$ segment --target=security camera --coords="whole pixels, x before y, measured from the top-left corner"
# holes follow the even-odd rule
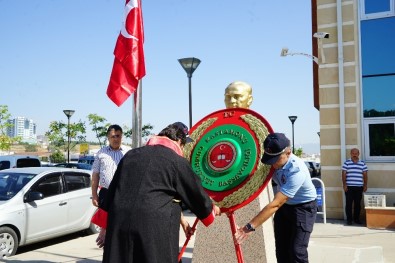
[[[327,38],[329,38],[330,34],[326,32],[317,32],[313,34],[313,37],[320,39]]]
[[[288,48],[283,48],[281,51],[281,56],[287,56],[288,54]]]

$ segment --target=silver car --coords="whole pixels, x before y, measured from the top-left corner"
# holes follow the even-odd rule
[[[90,233],[97,233],[100,229],[90,222],[92,217],[96,210],[91,201],[91,190],[90,186],[91,178],[91,172],[87,170],[53,167],[31,167],[29,168],[18,168],[8,169],[0,171],[0,259],[9,257],[15,254],[19,246],[23,246],[29,244],[84,230],[86,230]]]

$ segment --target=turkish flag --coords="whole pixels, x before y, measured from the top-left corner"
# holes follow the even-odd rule
[[[140,79],[144,77],[146,73],[145,69],[145,65],[143,45],[144,40],[143,23],[141,8],[141,0],[126,0],[125,9],[125,20],[122,28],[117,40],[114,52],[115,57],[112,71],[107,91],[107,95],[117,106],[121,106],[126,99],[133,93],[136,91]]]

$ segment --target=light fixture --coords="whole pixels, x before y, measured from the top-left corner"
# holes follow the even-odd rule
[[[315,32],[313,35],[314,38],[317,38],[318,43],[318,47],[320,51],[321,55],[321,63],[318,57],[306,53],[298,52],[289,52],[289,49],[287,48],[283,48],[280,55],[284,57],[289,55],[290,56],[296,55],[300,55],[308,57],[312,59],[316,64],[321,65],[319,64],[324,64],[326,60],[324,51],[323,46],[322,40],[324,39],[328,39],[330,36],[330,34],[326,32]]]
[[[67,133],[68,137],[67,155],[67,163],[71,162],[70,161],[70,145],[71,141],[70,130],[70,119],[72,115],[73,115],[75,111],[73,110],[63,110],[63,111],[67,117],[68,119]]]
[[[288,117],[292,124],[292,153],[295,153],[294,138],[294,122],[296,121],[297,117],[298,116],[288,116]]]
[[[327,38],[331,37],[330,36],[330,34],[326,32],[317,32],[313,34],[313,37],[320,39]]]
[[[313,34],[313,37],[317,38],[318,43],[318,47],[320,51],[321,55],[321,63],[325,63],[326,60],[324,51],[323,46],[323,39],[328,39],[330,36],[330,34],[326,32],[317,32]]]
[[[193,127],[192,126],[192,88],[191,81],[193,72],[194,72],[199,65],[201,61],[198,58],[192,57],[188,58],[186,58],[178,59],[179,62],[187,74],[187,75],[189,82],[189,128]]]
[[[300,55],[305,56],[311,58],[316,64],[320,64],[318,58],[312,55],[306,53],[296,52],[289,52],[289,49],[287,48],[283,48],[281,51],[280,57],[281,55],[282,57],[289,56]]]

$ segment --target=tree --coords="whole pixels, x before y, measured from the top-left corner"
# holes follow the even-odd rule
[[[303,149],[302,148],[298,148],[295,152],[295,155],[299,157],[302,157],[303,151]]]
[[[93,126],[92,131],[94,131],[99,142],[100,147],[104,146],[106,144],[107,138],[107,130],[110,125],[109,123],[105,124],[106,118],[100,116],[96,114],[89,114],[87,117],[89,121],[89,124]],[[103,143],[102,141],[103,139]]]
[[[149,123],[145,125],[142,128],[142,138],[145,139],[145,138],[150,136],[151,134],[152,136],[152,130],[154,127],[150,124]]]
[[[6,105],[0,105],[0,150],[7,151],[11,150],[11,145],[17,142],[21,142],[21,138],[17,136],[18,137],[10,137],[6,134],[8,129],[13,127],[13,123],[12,125],[9,121],[11,115],[8,111],[8,106]]]
[[[142,131],[141,135],[144,140],[145,138],[151,135],[152,135],[152,131],[153,127],[152,125],[148,123],[142,127]],[[123,127],[124,132],[123,133],[126,138],[132,139],[132,134],[133,132],[132,128],[130,128],[126,126]]]
[[[66,152],[70,146],[69,150],[74,148],[78,144],[86,141],[86,134],[85,136],[86,131],[85,124],[80,120],[79,122],[70,124],[70,138],[71,142],[68,146],[68,124],[66,124],[61,121],[52,121],[49,126],[49,130],[45,134],[49,140],[52,147],[54,147],[55,151],[59,151],[61,149]]]
[[[53,163],[62,163],[66,161],[66,159],[63,153],[59,151],[59,149],[55,150],[55,152],[50,155],[50,161]]]
[[[35,152],[39,151],[37,149],[38,146],[35,144],[25,144],[24,147],[25,147],[25,151],[28,152]]]

